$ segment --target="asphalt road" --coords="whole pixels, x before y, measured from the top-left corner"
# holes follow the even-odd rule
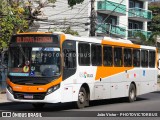
[[[24,103],[6,104],[0,104],[0,111],[10,111],[23,112],[21,111],[28,112],[44,112],[48,113],[53,116],[57,114],[61,116],[56,118],[57,119],[64,119],[64,118],[69,120],[74,119],[72,116],[71,118],[65,117],[59,118],[64,115],[62,114],[67,111],[68,112],[77,112],[78,115],[78,111],[85,111],[81,113],[83,113],[90,114],[91,112],[86,113],[88,112],[86,111],[99,111],[101,114],[101,111],[141,111],[160,111],[160,91],[156,91],[158,92],[149,93],[144,95],[138,96],[137,100],[135,102],[131,103],[125,102],[127,101],[123,98],[106,100],[92,101],[90,104],[90,106],[82,109],[75,109],[73,104],[72,103],[60,104],[48,104],[41,110],[35,110],[30,103]],[[143,119],[147,120],[148,119],[150,120],[152,118],[147,117],[147,118],[143,117],[139,118],[131,118],[134,119],[139,119],[139,120]],[[96,120],[96,118],[93,118],[87,117],[86,120]],[[153,117],[152,120],[159,120],[160,118]],[[116,119],[119,120],[119,119],[115,117],[111,117],[111,119],[116,120]],[[76,118],[77,119],[83,119],[81,116],[77,117]],[[128,120],[128,117],[126,117],[122,119],[124,120]],[[104,117],[100,117],[97,119],[104,119]],[[44,119],[46,119],[46,120],[50,119],[49,117]],[[52,117],[51,119],[53,119]],[[41,120],[40,118],[39,120]]]

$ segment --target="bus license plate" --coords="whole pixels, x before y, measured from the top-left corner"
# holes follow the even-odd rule
[[[33,99],[33,95],[25,94],[24,93],[24,98],[27,99]]]

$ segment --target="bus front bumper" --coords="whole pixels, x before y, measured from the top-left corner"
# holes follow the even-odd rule
[[[59,90],[56,91],[52,93],[45,96],[44,99],[40,100],[37,100],[33,99],[35,100],[29,99],[15,99],[14,95],[9,92],[7,88],[6,90],[7,100],[8,100],[12,102],[23,102],[38,103],[60,103],[61,101],[61,96]]]

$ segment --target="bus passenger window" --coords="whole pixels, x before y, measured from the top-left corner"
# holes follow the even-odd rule
[[[104,64],[103,62],[104,66],[112,66],[113,64],[113,60],[112,47],[110,46],[104,46],[103,49],[104,57],[103,58]]]
[[[131,67],[132,65],[132,51],[133,50],[124,48],[124,66],[127,67]]]
[[[146,50],[141,50],[141,66],[144,67],[148,67],[148,51]]]
[[[135,67],[139,67],[140,65],[140,50],[136,49],[133,49],[133,66]]]
[[[155,51],[149,51],[149,67],[154,68],[155,66]]]
[[[91,57],[92,65],[95,66],[101,66],[102,64],[102,50],[101,45],[97,45],[93,44],[91,46]]]
[[[114,50],[114,65],[118,67],[121,67],[122,65],[122,48],[115,47]]]
[[[84,66],[90,66],[90,44],[86,43],[79,43],[78,46],[78,53],[79,65]]]
[[[65,49],[63,50],[64,54],[64,64],[65,68],[76,68],[76,52],[72,50]]]

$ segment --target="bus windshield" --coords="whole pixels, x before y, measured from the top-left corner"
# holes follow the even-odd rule
[[[11,47],[10,49],[9,66],[9,75],[12,76],[23,76],[40,77],[49,77],[56,76],[60,75],[60,48],[56,47],[25,47],[18,46],[14,47]]]

